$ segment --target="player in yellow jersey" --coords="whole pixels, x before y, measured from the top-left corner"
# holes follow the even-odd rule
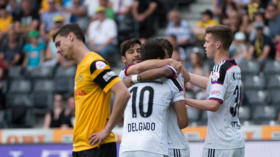
[[[68,24],[59,29],[53,36],[54,41],[57,49],[57,52],[67,59],[72,59],[77,65],[77,69],[75,77],[75,85],[74,89],[75,97],[75,117],[73,141],[73,157],[116,157],[116,148],[115,137],[111,131],[123,113],[127,102],[130,96],[129,92],[125,86],[110,68],[107,62],[95,52],[91,52],[86,46],[83,32],[77,24]],[[113,108],[111,116],[110,115],[110,105],[111,91],[115,96]]]

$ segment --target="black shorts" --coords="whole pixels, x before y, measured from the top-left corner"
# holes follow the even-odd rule
[[[109,143],[103,144],[98,148],[98,147],[91,149],[77,152],[73,152],[72,155],[74,157],[116,157],[117,155],[116,144],[114,141],[113,143]]]

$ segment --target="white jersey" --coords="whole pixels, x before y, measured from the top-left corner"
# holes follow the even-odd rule
[[[124,114],[124,124],[123,129],[122,140],[120,148],[120,152],[133,151],[143,151],[155,153],[164,155],[168,155],[167,123],[167,116],[169,105],[178,101],[184,100],[183,92],[181,87],[176,79],[161,79],[161,81],[147,82],[139,83],[135,84],[129,88],[131,95],[126,107]]]
[[[214,66],[211,72],[210,77],[208,84],[207,91],[210,100],[218,100],[221,104],[219,108],[216,112],[207,111],[208,118],[208,122],[207,135],[205,142],[205,148],[218,149],[229,149],[240,148],[244,147],[244,139],[243,134],[241,130],[238,115],[238,111],[240,103],[240,89],[242,84],[241,79],[241,71],[239,67],[234,60],[223,60],[218,64]]]
[[[187,139],[182,132],[178,125],[178,121],[176,113],[173,106],[170,106],[168,112],[168,123],[167,121],[168,129],[168,139],[169,149],[189,149],[189,144]],[[181,74],[179,74],[178,77],[179,83],[181,83],[181,86],[184,86],[184,80]]]

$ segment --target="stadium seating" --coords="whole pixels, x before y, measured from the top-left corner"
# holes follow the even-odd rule
[[[270,89],[276,89],[280,90],[280,74],[276,74],[278,75],[270,75],[269,79],[268,80],[270,81],[267,81],[267,88]],[[280,69],[279,70],[280,72]]]
[[[271,121],[275,121],[277,115],[275,107],[271,106],[267,106],[268,105],[264,106],[256,106],[253,110],[252,117],[254,121],[254,123],[259,124],[267,124]]]
[[[38,67],[29,71],[29,77],[32,79],[51,79],[53,77],[54,67],[50,66],[40,66],[42,67]]]
[[[245,75],[257,75],[259,73],[260,65],[255,61],[250,61],[246,62],[243,62],[239,65],[241,69],[242,73],[242,77],[246,76],[245,77],[247,76]]]
[[[261,90],[265,88],[265,77],[261,75],[250,75],[246,76],[244,83],[244,85],[247,91],[248,90]]]
[[[247,91],[246,94],[248,101],[248,103],[252,106],[261,105],[265,105],[269,104],[270,100],[270,98],[268,92],[264,90],[249,90],[251,91]]]
[[[8,93],[29,93],[31,90],[31,82],[28,80],[22,79],[18,79],[20,80],[15,80],[11,81],[9,88]]]
[[[24,72],[23,74],[24,70],[21,66],[14,66],[9,69],[7,77],[10,79],[17,79],[25,77],[24,76]]]
[[[65,68],[61,66],[60,66],[56,69],[55,76],[53,77],[58,78],[65,77],[70,78],[74,78],[76,70],[76,68],[74,66]]]
[[[265,65],[264,69],[264,73],[267,75],[271,75],[280,74],[280,61],[275,61],[269,60]]]
[[[247,106],[240,106],[239,111],[239,117],[240,121],[244,121],[249,120],[251,115],[250,112],[250,108]]]

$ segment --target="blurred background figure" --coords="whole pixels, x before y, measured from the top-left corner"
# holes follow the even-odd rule
[[[181,18],[179,13],[177,10],[173,10],[169,12],[168,17],[168,25],[166,31],[166,35],[175,35],[176,37],[176,47],[180,46],[185,47],[191,43],[192,31],[192,30],[187,21],[182,19]]]
[[[66,122],[67,125],[72,128],[74,126],[75,116],[75,105],[74,96],[69,96],[67,99],[67,105],[65,110]]]
[[[214,19],[213,18],[214,15],[213,15],[212,11],[207,9],[208,10],[203,11],[201,14],[201,18],[196,24],[196,26],[193,31],[194,31],[194,32],[198,39],[198,43],[201,47],[204,41],[204,36],[206,28],[210,26],[218,25],[220,23]]]
[[[24,46],[23,50],[25,54],[23,65],[23,67],[26,67],[30,69],[30,68],[34,68],[38,67],[43,63],[44,59],[45,44],[40,42],[39,41],[39,32],[35,30],[29,32],[28,35],[30,41],[26,44]]]
[[[106,18],[105,14],[105,10],[106,10],[104,7],[100,6],[96,11],[97,20],[96,20],[89,24],[88,33],[89,43],[90,49],[98,53],[108,61],[112,61],[113,57],[112,56],[117,54],[117,50],[116,46],[117,42],[117,28],[116,23],[112,19]]]
[[[156,20],[156,12],[158,5],[158,1],[156,0],[135,0],[133,3],[132,10],[132,14],[134,18],[138,24],[138,31],[140,39],[141,40],[145,40],[155,35],[157,28],[157,24],[158,24]]]
[[[0,49],[0,57],[3,61],[3,65],[4,69],[8,70],[13,66],[19,65],[23,56],[22,49],[23,44],[23,40],[21,36],[17,33],[15,28],[14,25],[11,25],[8,31],[7,38],[4,38],[1,44]]]
[[[9,29],[9,28],[13,21],[12,17],[6,8],[2,7],[0,7],[0,42],[7,33]]]
[[[245,34],[241,32],[236,32],[238,33],[235,33],[233,42],[229,48],[230,58],[234,58],[238,64],[247,60],[250,60],[250,58],[248,50],[248,43],[246,42],[246,38]]]
[[[71,127],[69,123],[68,122],[69,120],[67,118],[65,113],[64,100],[62,95],[57,93],[54,97],[53,109],[51,111],[47,112],[45,116],[44,123],[43,127],[46,129],[51,128],[67,128]]]
[[[24,33],[25,35],[29,32],[33,30],[38,30],[40,23],[40,17],[37,10],[33,8],[32,7],[32,0],[21,0],[20,7],[17,11],[13,13],[13,18],[15,26],[16,31],[20,33]]]

